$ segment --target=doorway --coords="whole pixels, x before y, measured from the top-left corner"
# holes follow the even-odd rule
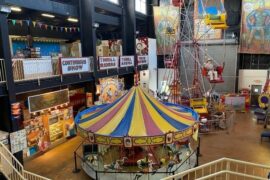
[[[258,99],[262,92],[262,85],[251,85],[251,106],[259,107],[257,106],[259,106],[258,101]]]

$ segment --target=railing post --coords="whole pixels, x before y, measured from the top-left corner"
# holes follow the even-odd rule
[[[77,166],[77,156],[75,151],[74,154],[74,168],[73,173],[77,173],[81,171],[80,170]]]
[[[96,179],[97,180],[98,180],[98,171],[95,171]]]

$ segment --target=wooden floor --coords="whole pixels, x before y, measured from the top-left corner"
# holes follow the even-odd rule
[[[234,127],[229,134],[225,133],[202,135],[201,138],[201,151],[200,164],[206,163],[220,158],[225,157],[269,165],[270,165],[270,143],[267,138],[262,144],[260,141],[260,133],[264,130],[263,125],[258,125],[255,120],[253,120],[250,113],[237,113]],[[77,174],[72,173],[74,165],[73,156],[73,152],[82,140],[80,137],[76,137],[46,153],[39,157],[25,163],[25,168],[30,171],[56,180],[80,180],[89,179],[86,174],[82,171]]]

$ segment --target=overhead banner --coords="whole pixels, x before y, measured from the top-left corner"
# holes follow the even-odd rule
[[[138,65],[148,65],[149,60],[148,56],[139,56],[137,57],[138,63]]]
[[[199,1],[195,1],[194,18],[194,38],[198,40],[203,39],[221,39],[222,37],[222,30],[217,29],[213,29],[209,26],[204,23],[204,15],[205,13],[209,13],[213,14],[218,13],[217,11],[221,9],[222,9],[221,4],[221,2],[224,3],[223,0],[222,1],[218,0],[201,0]]]
[[[102,70],[113,69],[118,68],[118,65],[119,57],[99,57],[99,69]]]
[[[121,56],[120,59],[120,67],[130,67],[134,66],[134,56]]]
[[[69,93],[68,89],[62,89],[64,90],[55,91],[38,95],[33,96],[29,96],[28,99],[29,112],[35,112],[44,110],[57,106],[64,104],[69,103]]]
[[[162,6],[160,7],[154,7],[154,13],[155,29],[157,44],[157,55],[173,54],[174,50],[174,45],[176,44],[178,32],[179,20],[179,9],[178,7],[170,6]]]
[[[270,54],[270,1],[268,0],[243,0],[242,3],[242,14],[241,31],[240,53],[259,54]]]
[[[70,74],[77,73],[90,72],[90,58],[61,58],[61,62],[62,74]]]

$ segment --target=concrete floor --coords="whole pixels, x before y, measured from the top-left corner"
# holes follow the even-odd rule
[[[267,140],[261,144],[260,139],[260,133],[264,130],[262,125],[258,125],[252,118],[251,113],[237,113],[234,127],[229,134],[225,133],[202,135],[201,138],[201,151],[200,164],[206,163],[220,158],[225,157],[269,165],[270,165],[270,142]],[[82,140],[80,137],[76,137],[61,145],[32,160],[25,163],[25,168],[30,171],[55,180],[82,180],[89,179],[86,174],[82,171],[77,174],[73,174],[72,172],[74,165],[73,156],[73,152],[79,145]]]

